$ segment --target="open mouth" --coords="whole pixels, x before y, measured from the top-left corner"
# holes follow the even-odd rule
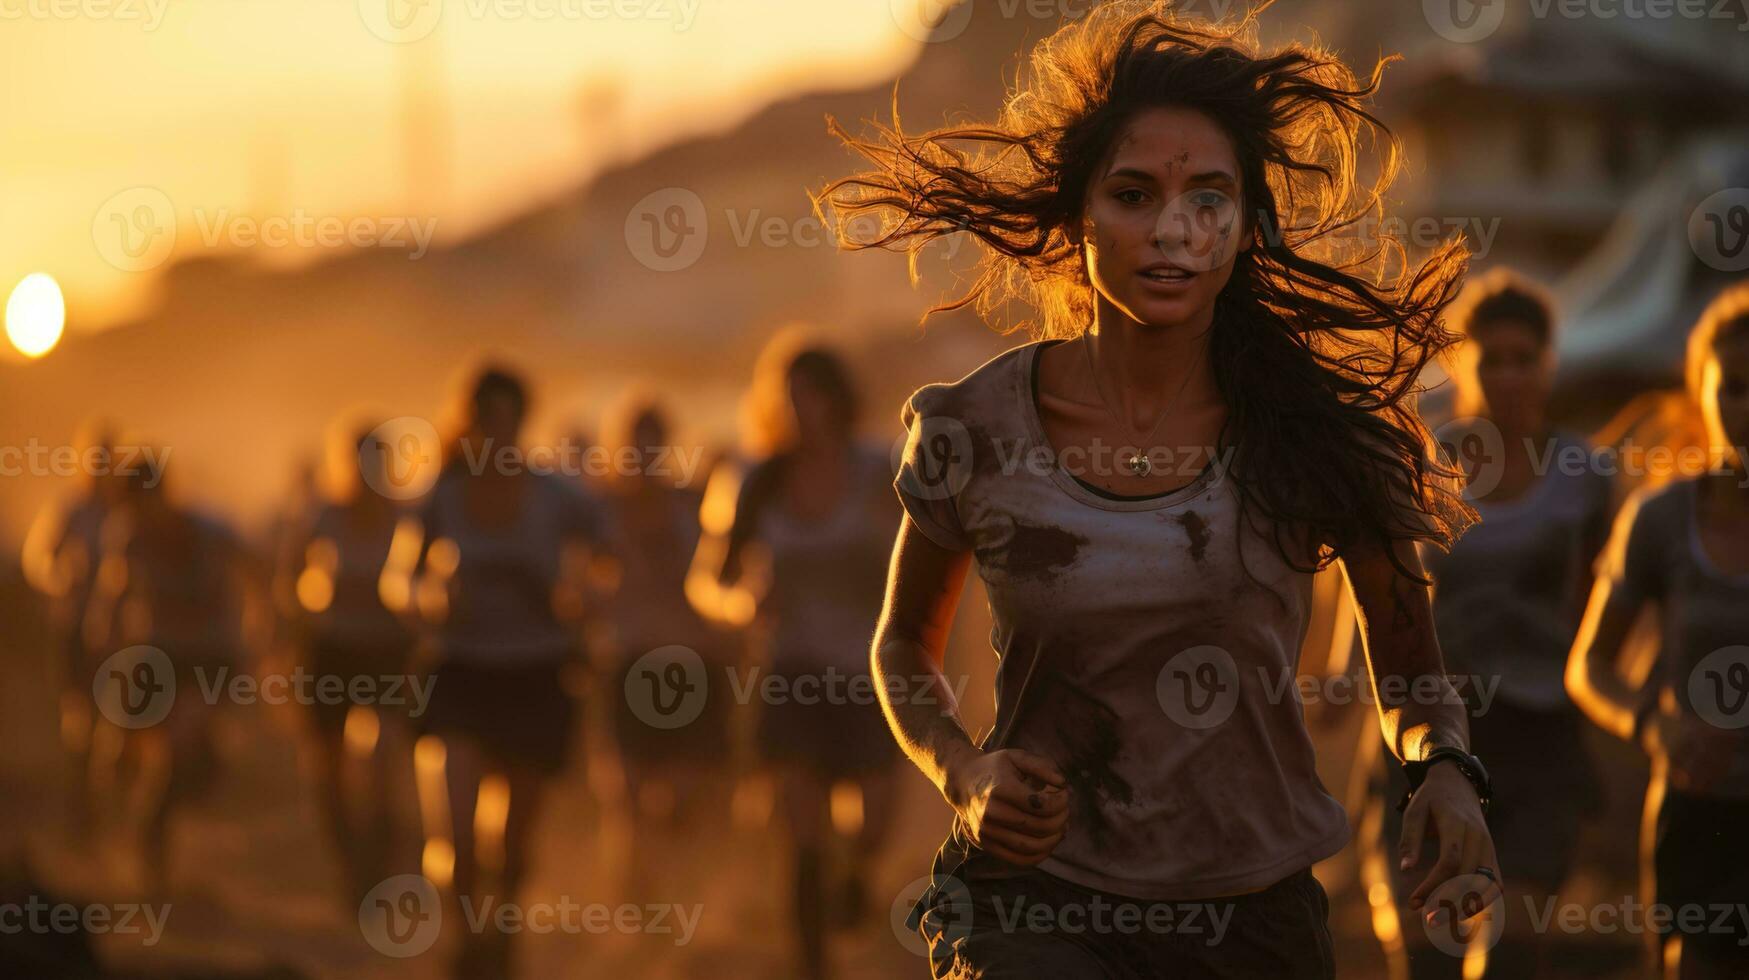
[[[1166,283],[1178,283],[1187,282],[1195,275],[1187,270],[1174,267],[1158,266],[1143,270],[1139,275],[1152,281]]]

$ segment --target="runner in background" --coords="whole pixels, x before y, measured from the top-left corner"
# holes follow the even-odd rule
[[[519,375],[494,367],[479,374],[463,409],[463,430],[448,449],[441,474],[420,508],[417,544],[393,549],[384,595],[415,612],[428,631],[436,664],[430,671],[431,696],[415,755],[426,840],[423,863],[427,878],[452,889],[458,917],[471,910],[477,918],[486,898],[514,902],[530,864],[529,846],[548,782],[569,763],[576,723],[574,674],[580,667],[589,564],[605,547],[606,533],[599,505],[576,484],[529,468],[520,442],[528,404],[527,388]],[[453,976],[501,978],[510,974],[511,937],[489,928],[478,932],[464,929]]]
[[[1464,338],[1455,351],[1456,419],[1441,431],[1455,461],[1469,470],[1468,497],[1483,519],[1446,554],[1422,548],[1434,585],[1434,616],[1442,651],[1469,705],[1472,751],[1488,761],[1491,779],[1514,789],[1488,815],[1512,901],[1503,908],[1497,945],[1435,946],[1424,929],[1400,927],[1413,919],[1403,906],[1416,882],[1387,859],[1366,862],[1369,895],[1394,895],[1398,909],[1375,911],[1374,925],[1396,977],[1533,977],[1547,972],[1545,937],[1522,912],[1555,900],[1574,866],[1584,820],[1605,802],[1596,767],[1584,743],[1586,722],[1563,688],[1566,657],[1591,586],[1591,566],[1606,538],[1612,510],[1612,481],[1593,464],[1592,446],[1579,436],[1549,425],[1548,411],[1554,366],[1555,309],[1544,290],[1508,269],[1497,268],[1469,283],[1447,317]],[[1372,759],[1368,813],[1366,846],[1389,858],[1403,821],[1393,804],[1408,788],[1397,767],[1382,765],[1376,733],[1367,733],[1357,756]]]
[[[706,621],[686,600],[684,580],[700,537],[699,512],[703,494],[695,483],[687,485],[688,448],[674,443],[668,414],[652,393],[635,389],[621,398],[607,413],[602,428],[607,471],[599,483],[615,533],[635,546],[622,549],[614,568],[602,655],[624,780],[622,799],[632,844],[628,863],[627,894],[641,895],[654,881],[659,856],[672,850],[689,830],[728,810],[732,785],[730,710],[725,668],[733,667],[734,637]],[[647,675],[670,662],[667,654],[695,655],[704,666],[710,691],[697,717],[671,728],[638,709],[645,701],[637,686],[661,681]]]
[[[1643,746],[1653,762],[1641,834],[1644,898],[1677,912],[1659,937],[1663,976],[1695,980],[1749,975],[1749,933],[1737,913],[1749,903],[1749,670],[1749,472],[1744,447],[1749,444],[1749,283],[1724,291],[1703,313],[1689,339],[1686,377],[1689,394],[1708,434],[1710,471],[1635,491],[1618,515],[1568,664],[1565,683],[1576,703],[1604,730]],[[1644,684],[1634,685],[1624,667],[1635,622],[1646,610],[1656,610],[1660,627],[1658,651]]]
[[[116,471],[134,465],[131,459],[118,461],[113,430],[107,422],[88,423],[85,435],[78,440],[81,460],[90,462],[82,484],[66,502],[43,509],[28,532],[22,550],[21,567],[28,584],[45,599],[55,655],[51,668],[59,695],[59,732],[68,762],[66,769],[68,827],[80,836],[89,831],[92,817],[92,747],[95,717],[92,696],[93,648],[88,645],[84,625],[95,589],[103,525],[124,498],[127,478]]]
[[[398,872],[407,849],[396,829],[394,795],[410,765],[410,742],[406,729],[413,634],[404,621],[382,601],[382,580],[402,516],[400,505],[375,489],[385,486],[385,448],[368,430],[342,433],[331,453],[331,500],[309,500],[311,517],[298,542],[290,543],[285,582],[275,589],[294,597],[301,663],[317,685],[341,685],[344,691],[396,691],[399,704],[353,702],[319,697],[305,707],[305,741],[316,770],[317,793],[343,874],[345,905],[350,912],[376,883]]]
[[[262,609],[267,585],[265,569],[224,522],[173,501],[160,455],[149,455],[128,479],[126,503],[104,522],[102,562],[93,599],[91,629],[99,649],[117,652],[142,645],[158,652],[111,675],[119,696],[149,710],[172,683],[170,707],[164,719],[126,730],[118,744],[137,773],[145,810],[144,853],[149,889],[158,895],[170,892],[172,819],[178,810],[199,798],[213,784],[218,764],[214,724],[226,679],[246,668],[245,618],[251,606]]]
[[[857,439],[858,400],[848,368],[837,354],[784,334],[763,351],[745,407],[750,439],[761,452],[742,479],[734,467],[719,467],[706,491],[705,531],[688,579],[688,594],[703,616],[732,627],[758,620],[765,653],[759,691],[769,676],[777,696],[760,699],[757,747],[776,774],[781,809],[793,849],[792,896],[801,974],[812,979],[828,975],[827,934],[830,926],[857,922],[867,910],[867,871],[877,861],[891,823],[900,754],[886,730],[869,672],[868,643],[878,618],[892,523],[900,518],[887,453]],[[829,871],[835,842],[845,857],[841,875]]]

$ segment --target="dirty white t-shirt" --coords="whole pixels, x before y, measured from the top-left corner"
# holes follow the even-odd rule
[[[1344,810],[1321,784],[1293,682],[1309,612],[1313,575],[1289,567],[1255,515],[1240,535],[1238,495],[1218,460],[1180,491],[1139,499],[1114,499],[1054,466],[1033,395],[1033,366],[1046,340],[1005,351],[956,383],[927,385],[913,394],[902,413],[910,434],[894,487],[918,530],[945,548],[973,551],[990,600],[997,667],[996,723],[983,748],[1023,748],[1055,760],[1070,784],[1071,808],[1067,836],[1039,868],[1076,884],[1145,900],[1203,897],[1259,889],[1341,850],[1350,835]],[[952,874],[954,850],[970,851],[958,826],[943,851]],[[978,867],[1001,864],[979,852]]]

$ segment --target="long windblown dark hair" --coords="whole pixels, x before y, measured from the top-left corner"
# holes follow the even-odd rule
[[[984,247],[977,278],[966,294],[924,315],[972,306],[989,320],[1015,299],[1039,312],[1031,332],[1040,339],[1077,337],[1093,322],[1095,299],[1078,233],[1091,180],[1130,120],[1149,107],[1182,107],[1201,111],[1224,130],[1236,151],[1252,247],[1238,254],[1230,280],[1217,300],[1209,357],[1229,415],[1220,440],[1235,453],[1231,469],[1243,504],[1270,518],[1282,557],[1304,569],[1282,537],[1290,527],[1320,543],[1314,567],[1321,568],[1353,546],[1424,537],[1447,548],[1477,517],[1461,496],[1461,474],[1449,465],[1415,408],[1422,368],[1457,341],[1440,320],[1467,269],[1469,250],[1456,236],[1415,262],[1385,222],[1381,197],[1400,167],[1397,140],[1369,108],[1387,58],[1363,85],[1334,55],[1299,43],[1264,52],[1256,39],[1258,7],[1231,24],[1215,24],[1179,16],[1165,0],[1115,0],[1099,5],[1036,45],[996,124],[940,128],[917,136],[902,132],[895,91],[892,126],[877,124],[874,138],[855,138],[829,118],[828,129],[872,164],[871,170],[832,182],[813,197],[817,212],[828,206],[842,246],[909,252],[914,283],[917,253],[932,240],[965,231]],[[847,223],[869,213],[878,218],[879,235],[847,236]],[[1361,178],[1362,146],[1367,137],[1377,152],[1373,178]]]

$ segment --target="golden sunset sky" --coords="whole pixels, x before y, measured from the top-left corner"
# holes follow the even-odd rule
[[[139,217],[139,200],[170,202],[176,233],[160,240],[170,258],[234,250],[254,220],[368,220],[383,235],[409,221],[433,231],[439,246],[534,204],[607,164],[685,134],[728,127],[775,99],[797,91],[865,85],[901,70],[918,52],[922,9],[939,9],[941,0],[0,0],[0,296],[33,271],[52,274],[66,291],[69,333],[102,329],[141,309],[165,260],[138,271],[115,259],[121,226]],[[294,245],[250,249],[261,262],[301,262],[335,249]]]

